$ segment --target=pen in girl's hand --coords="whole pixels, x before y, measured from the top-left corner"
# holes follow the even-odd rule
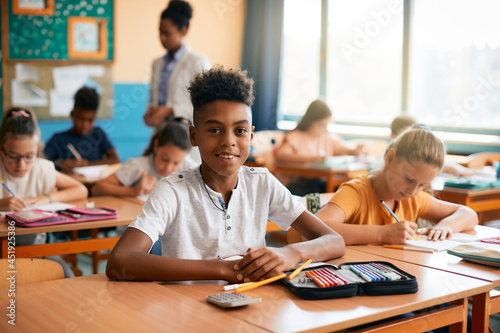
[[[9,188],[5,182],[4,180],[2,183],[2,184],[7,191],[13,196],[15,196],[15,195],[11,189]]]
[[[394,213],[381,198],[380,201],[382,204],[387,210],[395,219],[398,222],[400,222],[399,218],[394,214]]]

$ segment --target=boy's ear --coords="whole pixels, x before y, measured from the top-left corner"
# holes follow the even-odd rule
[[[180,29],[180,33],[181,37],[185,37],[187,33],[187,29],[188,31],[187,27],[182,27],[184,28]]]
[[[252,126],[251,131],[250,143],[250,147],[254,146],[253,145],[254,131],[255,133],[255,126]]]
[[[195,127],[193,126],[189,126],[189,136],[191,145],[194,147],[198,146],[197,143],[196,138]]]

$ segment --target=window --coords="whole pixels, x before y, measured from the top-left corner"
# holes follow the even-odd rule
[[[312,100],[318,99],[320,86],[319,78],[320,72],[321,6],[321,0],[286,0],[285,4],[284,15],[283,46],[281,69],[283,74],[281,79],[280,96],[280,109],[283,116],[292,116],[300,117],[305,111]]]
[[[420,121],[427,123],[432,126],[472,128],[486,129],[491,128],[500,128],[500,53],[500,22],[497,15],[500,11],[500,1],[478,0],[447,1],[443,0],[417,0],[414,5],[414,11],[412,16],[409,88],[409,112]]]
[[[483,0],[285,0],[283,50],[282,57],[279,119],[297,121],[304,113],[309,103],[319,97],[324,98],[333,110],[335,122],[339,124],[373,125],[386,127],[399,113],[408,113],[420,121],[442,130],[455,131],[472,131],[486,130],[495,135],[500,127],[500,28],[500,20],[496,17],[500,10],[500,1]]]
[[[401,84],[403,21],[403,8],[402,4],[388,8],[388,0],[335,0],[329,1],[328,26],[326,92],[326,101],[334,113],[333,119],[337,122],[352,122],[387,123],[400,113],[401,97]]]

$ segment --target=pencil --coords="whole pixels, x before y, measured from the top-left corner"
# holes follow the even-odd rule
[[[145,171],[143,170],[142,169],[141,174],[143,177],[147,177],[147,175]]]
[[[233,290],[241,287],[248,286],[254,284],[254,282],[247,282],[249,283],[233,284],[224,286],[224,289],[225,291],[229,290]]]
[[[394,213],[381,198],[380,201],[382,204],[387,210],[395,219],[398,222],[400,222],[399,218],[394,214]]]
[[[68,148],[77,160],[81,160],[82,158],[81,156],[76,149],[71,143],[68,143],[67,146]]]
[[[296,276],[306,267],[312,262],[312,259],[309,259],[305,262],[291,273],[288,277],[289,280],[291,280]]]
[[[9,188],[5,182],[4,180],[2,183],[2,184],[12,196],[16,196],[15,195],[11,189]]]
[[[235,292],[239,292],[238,293],[250,290],[258,287],[281,279],[286,277],[286,274],[284,273],[282,274],[277,276],[261,281],[255,282],[251,285],[240,287],[235,290]]]
[[[425,252],[431,253],[435,252],[431,249],[415,247],[402,246],[394,245],[385,245],[383,246],[387,248],[398,249],[414,251]]]

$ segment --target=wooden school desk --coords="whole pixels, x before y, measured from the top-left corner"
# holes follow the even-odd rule
[[[470,262],[463,260],[459,257],[445,253],[447,251],[431,253],[386,248],[380,245],[357,245],[355,246],[349,246],[350,249],[366,253],[375,254],[384,257],[403,261],[439,270],[483,280],[490,283],[490,290],[500,286],[500,271],[498,267],[483,265]],[[490,293],[485,293],[474,296],[472,301],[473,307],[472,313],[473,319],[472,326],[473,332],[488,332],[489,314],[500,313],[500,296],[490,297]],[[475,232],[470,232],[481,238],[500,236],[500,229],[483,226],[476,226]]]
[[[413,294],[386,296],[358,296],[347,298],[312,301],[299,299],[287,288],[278,282],[245,292],[249,296],[262,298],[262,302],[238,309],[224,310],[205,302],[205,296],[222,292],[221,284],[183,284],[175,283],[159,284],[152,282],[109,282],[103,274],[24,285],[16,291],[16,327],[24,332],[34,328],[44,331],[100,331],[104,330],[121,331],[163,331],[167,328],[172,331],[193,332],[205,331],[230,332],[289,332],[306,331],[327,332],[336,331],[444,303],[453,302],[451,306],[432,313],[397,322],[391,327],[393,332],[410,331],[422,331],[443,325],[454,324],[452,328],[464,332],[467,308],[467,297],[489,291],[489,284],[484,281],[359,252],[349,249],[347,255],[337,260],[339,263],[351,261],[382,260],[391,262],[418,278],[419,291]],[[0,288],[0,304],[7,304],[7,291]],[[0,331],[7,327],[7,320],[1,320]]]
[[[500,188],[495,188],[479,190],[473,190],[445,187],[439,190],[434,190],[434,194],[438,199],[450,202],[461,204],[469,207],[475,211],[478,215],[480,225],[482,222],[482,213],[500,209]]]
[[[326,179],[326,187],[325,192],[335,192],[336,188],[343,183],[352,179],[360,175],[368,175],[368,169],[348,170],[350,169],[340,169],[332,168],[314,163],[277,163],[276,168],[277,172],[294,176],[317,179]]]
[[[3,307],[0,328],[1,332],[17,331],[22,332],[177,332],[266,332],[254,325],[235,318],[230,313],[209,305],[203,299],[193,300],[178,292],[174,286],[165,287],[153,282],[123,282],[109,281],[104,274],[93,275],[17,286],[15,298],[16,326],[8,325],[7,309]],[[0,288],[0,304],[7,306],[9,301],[7,288]]]
[[[119,218],[104,220],[72,223],[40,227],[20,227],[16,226],[15,231],[16,235],[22,235],[46,232],[89,230],[96,235],[99,228],[114,227],[122,225],[129,225],[142,210],[142,205],[136,204],[119,198],[108,196],[94,197],[83,200],[68,202],[70,204],[81,207],[85,207],[85,203],[89,201],[93,201],[96,207],[105,207],[117,209]],[[37,245],[21,246],[16,246],[15,253],[16,257],[23,257],[28,258],[81,253],[112,249],[120,237],[108,237],[106,238],[95,238]],[[0,258],[7,258],[8,254],[8,226],[6,221],[2,218],[0,222]]]

